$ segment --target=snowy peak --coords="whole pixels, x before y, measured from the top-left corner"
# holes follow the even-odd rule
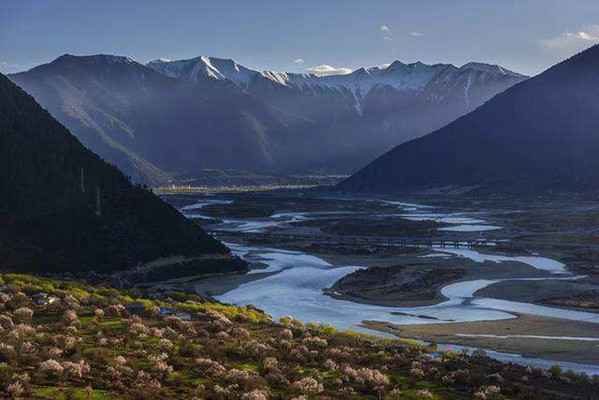
[[[232,60],[203,56],[191,59],[175,61],[161,59],[148,63],[147,66],[167,76],[196,82],[199,78],[219,80],[231,82],[242,90],[251,94],[259,82],[281,86],[311,96],[319,97],[323,91],[335,91],[342,95],[350,95],[355,109],[362,116],[364,109],[364,99],[376,88],[389,88],[414,95],[424,93],[440,102],[451,91],[461,91],[468,107],[472,103],[470,89],[479,80],[485,81],[487,75],[511,81],[526,78],[524,76],[495,65],[479,63],[469,63],[459,68],[451,64],[439,64],[429,65],[419,62],[407,64],[397,60],[385,66],[360,68],[348,74],[322,76],[305,73],[294,73],[267,71],[260,72],[245,67]]]
[[[502,75],[517,77],[526,77],[523,75],[494,64],[479,63],[475,62],[471,62],[463,65],[460,69],[465,70],[473,70],[495,74]]]
[[[259,74],[257,71],[251,70],[238,64],[234,61],[230,59],[213,58],[205,56],[201,56],[192,59],[173,61],[162,58],[148,63],[147,66],[162,74],[172,78],[177,78],[195,82],[201,77],[205,77],[218,80],[228,80],[245,90],[253,76]]]
[[[287,86],[287,84],[291,81],[294,76],[300,76],[303,74],[289,74],[284,72],[264,71],[260,73],[262,77],[274,82],[283,86]]]
[[[321,76],[309,74],[299,74],[265,71],[260,74],[265,78],[269,79],[279,84],[302,90],[321,88],[342,91],[349,91],[359,98],[363,98],[375,87],[389,86],[396,90],[418,92],[422,90],[437,77],[450,71],[456,71],[460,69],[450,64],[441,64],[429,65],[419,62],[407,64],[397,60],[387,66],[360,68],[349,74]]]
[[[349,74],[321,76],[310,74],[265,71],[261,72],[247,68],[230,59],[202,56],[191,59],[174,61],[163,59],[150,62],[147,66],[166,76],[193,81],[197,81],[199,77],[230,81],[243,90],[247,91],[252,80],[256,77],[267,80],[279,85],[299,90],[306,90],[327,89],[351,92],[357,100],[362,99],[375,87],[389,86],[397,90],[420,92],[437,77],[446,76],[450,72],[465,70],[472,70],[497,75],[517,77],[522,78],[524,76],[495,65],[479,63],[469,63],[459,68],[449,64],[441,64],[429,65],[419,62],[407,64],[397,60],[384,67],[360,68]]]
[[[368,75],[371,73],[363,67],[360,68],[350,73],[349,75],[358,76],[363,76]]]
[[[381,68],[389,72],[399,69],[402,69],[406,67],[407,65],[402,62],[398,60],[395,60],[385,68]]]
[[[364,96],[373,89],[378,86],[388,86],[397,90],[414,91],[420,91],[438,74],[439,70],[446,66],[440,65],[427,65],[419,62],[410,64],[405,64],[399,61],[395,61],[385,68],[375,67],[366,69],[361,68],[347,75],[340,75],[321,77],[315,78],[315,84],[346,89],[354,93],[359,92]]]
[[[348,74],[338,75],[319,76],[311,74],[299,74],[265,71],[260,75],[282,85],[302,89],[326,88],[342,91],[346,90],[363,97],[376,86],[390,86],[398,90],[421,90],[438,72],[442,68],[447,67],[441,64],[432,66],[420,63],[406,64],[396,61],[386,67],[360,68]]]

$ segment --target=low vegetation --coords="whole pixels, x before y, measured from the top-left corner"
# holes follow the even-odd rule
[[[402,265],[397,265],[386,267],[373,267],[358,270],[345,276],[334,285],[334,289],[350,296],[372,300],[415,301],[440,298],[439,291],[442,286],[450,282],[458,280],[466,275],[466,271],[461,268],[436,268],[419,265],[417,269],[409,269]]]
[[[459,353],[437,351],[436,346],[424,346],[405,340],[376,339],[355,333],[337,331],[330,327],[313,323],[305,324],[288,316],[276,322],[266,314],[251,307],[237,307],[204,301],[196,295],[177,292],[159,295],[135,290],[126,291],[18,274],[0,274],[0,388],[2,396],[16,398],[89,399],[154,399],[177,398],[200,399],[297,399],[356,398],[414,399],[469,398],[486,399],[517,398],[537,399],[597,396],[598,382],[585,375],[564,372],[559,366],[547,371],[540,369],[501,364],[488,358],[482,353],[471,356]]]
[[[547,298],[542,300],[542,303],[554,306],[587,310],[592,311],[599,311],[599,290],[590,290],[569,296]]]

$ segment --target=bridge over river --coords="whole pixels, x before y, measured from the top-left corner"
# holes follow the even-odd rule
[[[482,239],[474,239],[468,240],[407,237],[369,236],[337,235],[319,235],[291,234],[267,232],[258,232],[228,231],[224,232],[212,231],[217,236],[224,236],[241,238],[249,240],[268,241],[272,242],[279,241],[297,241],[313,243],[336,245],[355,245],[385,247],[433,247],[446,248],[450,247],[457,248],[488,247],[495,246],[496,242],[492,240]]]

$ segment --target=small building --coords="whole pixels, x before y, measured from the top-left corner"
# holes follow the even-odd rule
[[[126,311],[127,311],[132,314],[141,314],[145,313],[147,307],[143,304],[138,302],[131,302],[133,303],[128,303],[124,306]]]

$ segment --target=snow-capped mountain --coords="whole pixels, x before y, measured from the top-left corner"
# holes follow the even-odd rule
[[[465,69],[470,69],[499,74],[503,75],[507,75],[515,77],[523,77],[523,75],[509,70],[502,67],[498,65],[473,62],[465,64],[460,68]]]
[[[427,65],[419,62],[408,64],[396,61],[385,67],[361,68],[348,74],[329,76],[253,70],[232,60],[202,56],[186,60],[173,61],[160,59],[144,65],[126,57],[107,55],[78,56],[64,55],[50,63],[9,77],[32,95],[87,146],[118,166],[137,181],[161,183],[180,176],[192,177],[204,168],[229,168],[249,171],[281,173],[319,171],[342,173],[352,172],[394,146],[437,129],[475,108],[526,77],[494,65],[471,63],[458,67],[448,64]]]
[[[436,85],[441,78],[445,84],[452,84],[452,78],[470,73],[472,83],[475,75],[486,74],[493,76],[502,76],[507,79],[522,80],[525,76],[496,65],[471,62],[459,68],[450,64],[427,65],[420,62],[405,64],[397,60],[385,67],[361,68],[349,74],[321,76],[316,75],[268,71],[258,71],[247,68],[230,59],[213,58],[201,56],[193,59],[175,61],[160,59],[150,62],[147,66],[167,76],[196,82],[199,76],[220,80],[227,80],[251,94],[254,84],[258,85],[261,80],[267,80],[283,87],[301,91],[310,91],[332,89],[341,93],[348,92],[354,96],[356,112],[362,113],[364,99],[373,89],[387,87],[400,91],[418,93],[424,91],[429,84]],[[469,85],[465,89],[465,97],[469,97]]]
[[[376,86],[389,86],[397,90],[421,90],[439,74],[448,70],[475,71],[507,76],[515,78],[526,78],[525,76],[496,65],[472,62],[466,64],[459,68],[451,64],[443,64],[427,65],[420,62],[405,64],[400,61],[396,61],[386,66],[381,67],[361,68],[348,74],[320,76],[313,74],[304,74],[268,71],[258,71],[247,68],[230,59],[215,58],[204,56],[191,59],[174,61],[163,58],[147,63],[147,66],[165,75],[170,77],[196,81],[199,74],[206,77],[220,80],[224,79],[229,80],[243,89],[247,89],[253,79],[260,77],[270,80],[281,85],[298,89],[312,89],[316,87],[323,87],[362,93],[365,95]]]
[[[377,86],[388,86],[398,90],[410,90],[417,91],[421,90],[439,74],[447,70],[475,70],[521,78],[524,76],[495,65],[476,63],[469,63],[460,68],[454,66],[450,64],[443,64],[427,65],[420,62],[405,64],[400,61],[395,61],[389,65],[382,67],[361,68],[349,74],[319,76],[312,74],[294,74],[265,71],[260,74],[282,85],[295,87],[300,89],[313,88],[317,86],[351,91],[355,93],[360,92],[364,95]]]
[[[472,112],[428,135],[398,146],[383,155],[340,184],[339,188],[344,190],[372,192],[400,192],[455,193],[471,190],[502,194],[521,193],[533,194],[581,190],[595,193],[599,184],[599,70],[599,45],[595,45],[529,80],[508,89]]]
[[[229,80],[239,87],[245,90],[253,77],[257,72],[240,65],[229,59],[212,58],[204,56],[186,60],[173,61],[162,58],[151,62],[145,65],[151,68],[162,74],[172,78],[178,78],[187,80],[197,82],[199,78],[210,78],[218,80]]]

